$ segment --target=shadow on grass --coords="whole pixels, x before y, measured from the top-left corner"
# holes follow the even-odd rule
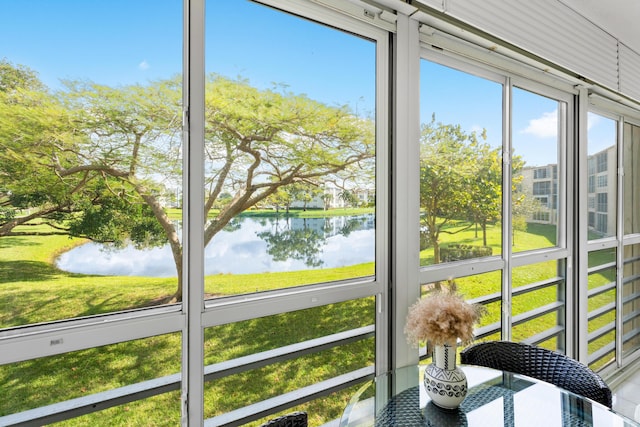
[[[526,232],[530,234],[538,235],[539,236],[544,237],[551,243],[555,245],[557,240],[557,233],[555,225],[542,224],[532,223],[528,223]]]
[[[178,372],[180,367],[179,336],[175,334],[170,334],[73,352],[5,365],[0,370],[0,393],[3,397],[0,401],[0,416],[22,411],[72,398],[84,396],[108,388],[132,384]],[[155,423],[148,425],[160,425]]]
[[[24,247],[29,246],[37,246],[41,244],[21,238],[8,236],[3,236],[0,240],[0,249],[20,247],[20,246]]]
[[[49,264],[44,262],[19,260],[17,261],[0,261],[0,283],[21,282],[35,282],[49,280],[61,273],[55,269]]]

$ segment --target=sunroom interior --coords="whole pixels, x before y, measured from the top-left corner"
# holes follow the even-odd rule
[[[640,354],[640,213],[640,76],[640,6],[633,1],[551,0],[506,3],[499,0],[198,0],[74,2],[10,0],[0,20],[0,35],[16,42],[0,51],[0,142],[3,146],[0,179],[0,425],[257,425],[286,412],[306,411],[311,426],[337,425],[352,396],[369,380],[392,369],[426,362],[428,348],[408,343],[404,323],[410,306],[434,288],[451,284],[469,301],[486,307],[474,339],[525,342],[563,353],[591,367],[614,389],[635,375]],[[635,409],[619,398],[617,409],[632,417]]]

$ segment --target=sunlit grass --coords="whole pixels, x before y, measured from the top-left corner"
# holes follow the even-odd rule
[[[171,295],[176,289],[176,278],[160,278],[71,274],[57,269],[52,263],[58,254],[84,242],[59,235],[3,237],[0,241],[0,327],[4,328],[61,319],[88,316],[148,306],[162,296]],[[0,366],[0,416],[60,401],[180,372],[181,338],[177,333],[47,358]],[[369,298],[209,328],[205,332],[205,364],[211,364],[374,323],[375,311],[373,299]],[[373,339],[346,346],[207,383],[205,394],[206,417],[212,416],[373,363],[375,350]],[[215,297],[374,275],[374,262],[344,268],[244,275],[236,274],[211,275],[205,278],[205,291],[209,297]],[[115,424],[162,426],[177,425],[180,415],[180,392],[173,392],[74,419],[60,424],[69,426],[100,425],[105,416]],[[353,390],[349,390],[297,407],[311,412],[313,425],[320,425],[339,416]],[[457,279],[459,289],[469,299],[499,292],[501,288],[501,271]],[[512,284],[514,288],[557,276],[557,265],[555,261],[513,269]],[[523,313],[557,300],[557,287],[553,286],[513,298],[513,314]],[[527,250],[550,246],[555,235],[555,227],[536,227],[530,233],[516,232],[514,250]],[[513,340],[525,339],[559,323],[556,314],[549,314],[514,327]],[[469,228],[448,241],[477,245],[482,243],[482,235]],[[501,321],[501,303],[491,303],[481,325]],[[487,239],[497,256],[500,246],[500,226],[490,227]],[[589,289],[611,281],[611,273],[606,271],[589,276]],[[592,330],[615,319],[615,313],[591,321],[588,328]],[[605,293],[589,302],[591,308],[610,302],[613,294]],[[608,261],[611,253],[597,253],[589,263],[595,265]],[[610,336],[590,344],[590,353],[609,342]],[[421,263],[428,264],[433,258],[432,249],[421,252]],[[177,209],[172,215],[178,217],[182,214]]]
[[[175,278],[160,278],[71,274],[57,269],[52,263],[56,256],[83,241],[64,236],[17,236],[0,239],[0,326],[4,328],[60,319],[86,316],[147,306],[160,296],[175,293],[177,283]],[[7,365],[0,366],[0,416],[180,372],[181,339],[178,333]],[[205,344],[207,365],[374,323],[374,298],[367,298],[207,329]],[[375,351],[373,340],[366,340],[209,383],[205,395],[206,416],[213,416],[265,398],[372,364]],[[373,262],[364,265],[318,271],[245,275],[214,275],[206,278],[206,292],[221,296],[373,274]],[[108,419],[110,425],[171,426],[180,424],[180,393],[173,392],[62,422],[66,426],[86,426],[105,425],[103,420]],[[312,411],[313,426],[337,418],[348,401],[348,390],[298,407]]]

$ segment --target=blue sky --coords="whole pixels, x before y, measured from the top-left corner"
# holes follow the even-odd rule
[[[11,62],[28,66],[38,72],[40,77],[49,87],[56,88],[59,84],[59,79],[90,79],[96,82],[112,85],[124,84],[170,76],[181,71],[182,51],[182,1],[170,0],[107,0],[95,1],[72,0],[64,1],[42,0],[1,0],[0,5],[0,57],[6,58]]]
[[[87,79],[109,85],[121,85],[169,77],[182,71],[182,0],[71,0],[63,1],[41,0],[3,0],[1,4],[0,25],[0,58],[6,58],[12,63],[26,65],[38,72],[41,79],[51,88],[60,88],[60,79]],[[206,16],[206,70],[232,77],[243,77],[259,88],[271,88],[275,84],[286,83],[290,90],[330,104],[345,104],[372,112],[375,105],[375,47],[374,43],[245,1],[208,1]],[[336,51],[336,44],[344,48]]]
[[[2,0],[0,19],[0,57],[33,68],[50,88],[60,88],[60,79],[86,79],[113,86],[170,77],[182,71],[182,0],[71,0],[63,1],[41,0]],[[369,41],[245,1],[235,0],[209,1],[206,14],[206,70],[232,77],[243,77],[259,88],[269,88],[276,84],[286,84],[289,90],[332,105],[348,104],[361,114],[373,111],[375,104],[375,45]],[[493,147],[501,143],[502,85],[422,60],[421,79],[421,120],[428,123],[434,111],[438,121],[461,124],[466,131],[487,129],[488,141]],[[555,163],[555,134],[557,102],[515,89],[513,131],[515,153],[522,155],[530,166]],[[590,147],[611,145],[611,121],[591,118]]]

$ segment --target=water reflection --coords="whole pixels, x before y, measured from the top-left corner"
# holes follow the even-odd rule
[[[205,250],[205,271],[207,275],[229,273],[236,274],[289,271],[338,267],[374,261],[375,247],[374,214],[323,218],[236,218],[223,230],[217,234]],[[168,277],[176,275],[169,246],[142,250],[135,249],[131,246],[121,249],[111,249],[101,244],[87,243],[61,255],[57,261],[58,268],[70,272],[87,274]]]

